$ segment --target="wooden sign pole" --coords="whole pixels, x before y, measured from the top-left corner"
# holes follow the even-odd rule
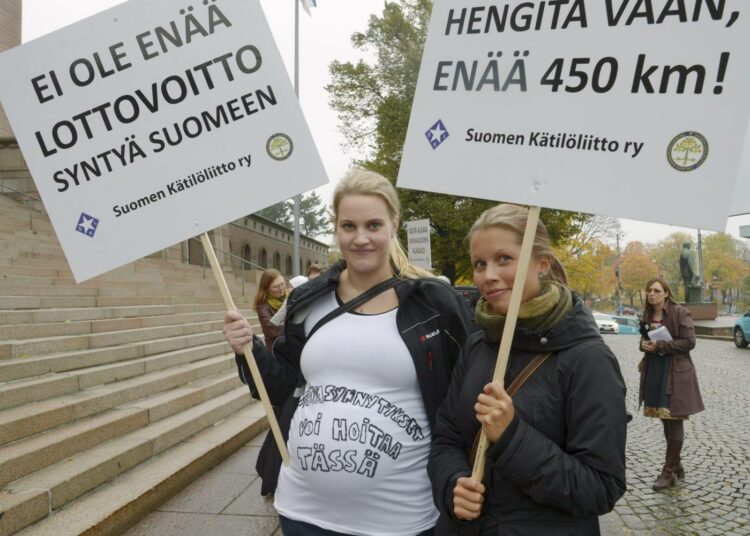
[[[508,362],[522,297],[532,253],[540,212],[540,207],[529,207],[528,217],[510,299],[509,308],[506,318],[499,348],[498,356],[492,382],[503,382]],[[486,434],[482,431],[476,452],[472,474],[472,478],[479,483],[483,480],[485,466],[486,454],[489,443]]]
[[[256,389],[260,396],[272,432],[284,464],[289,466],[289,457],[285,443],[269,398],[252,352],[250,344],[244,344],[243,349],[244,357],[249,367],[254,380]],[[201,240],[218,286],[224,300],[227,310],[231,312],[237,311],[235,305],[231,296],[225,279],[214,250],[207,233],[201,234]]]

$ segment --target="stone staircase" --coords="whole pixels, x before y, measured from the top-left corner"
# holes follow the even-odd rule
[[[179,249],[169,248],[161,258],[146,258],[76,286],[47,217],[34,211],[31,226],[28,209],[12,198],[0,194],[0,535],[35,535],[120,534],[154,508],[263,430],[267,424],[260,404],[252,401],[246,387],[239,382],[232,354],[220,333],[225,308],[209,270],[205,280],[203,268],[168,259],[179,256]],[[248,285],[244,298],[240,281],[226,274],[234,298],[247,316],[253,289]]]

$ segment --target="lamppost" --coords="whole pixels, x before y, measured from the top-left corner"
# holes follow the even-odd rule
[[[616,269],[617,288],[616,291],[616,310],[619,315],[623,315],[622,294],[621,271],[621,266],[620,239],[623,234],[619,229],[616,234],[616,246],[617,250]]]

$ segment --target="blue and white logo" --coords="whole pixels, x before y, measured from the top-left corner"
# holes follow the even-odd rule
[[[99,223],[99,219],[81,212],[81,215],[79,219],[75,230],[89,237],[94,237],[96,231]]]
[[[439,119],[425,134],[425,135],[433,150],[440,146],[449,136],[449,133],[446,128],[441,119]]]

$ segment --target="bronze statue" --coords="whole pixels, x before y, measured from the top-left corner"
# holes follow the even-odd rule
[[[698,284],[698,276],[695,271],[694,258],[690,242],[686,241],[683,245],[682,251],[680,257],[680,272],[685,291],[685,301],[688,301],[689,288],[690,289]]]

